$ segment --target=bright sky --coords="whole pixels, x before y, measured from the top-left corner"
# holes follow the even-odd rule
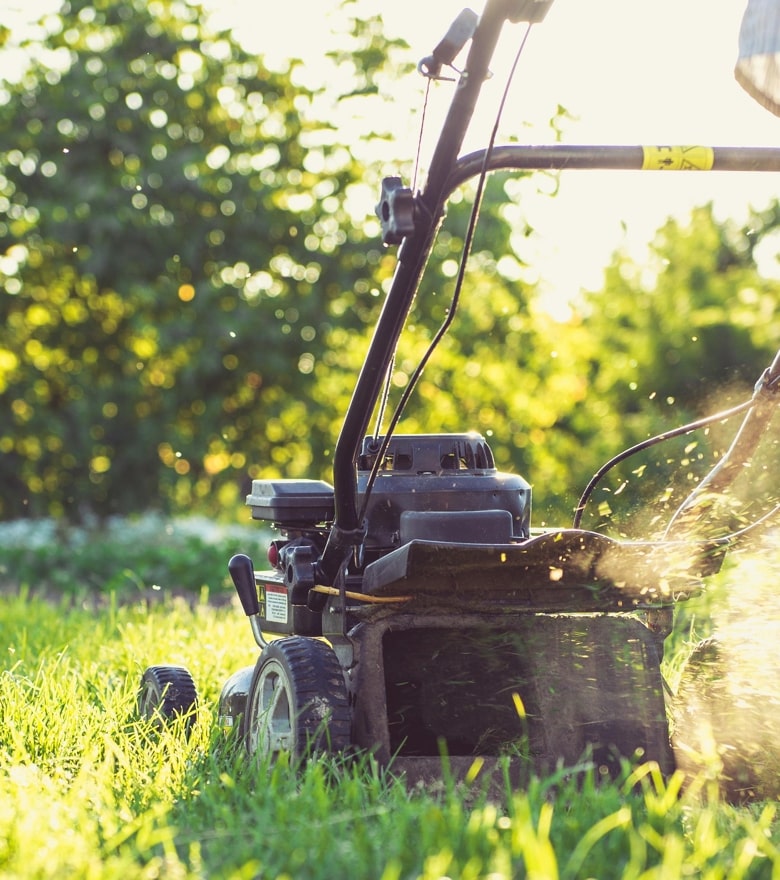
[[[560,103],[578,119],[567,127],[565,140],[570,143],[750,145],[780,146],[780,120],[759,106],[738,86],[733,76],[739,28],[746,0],[556,0],[545,21],[534,28],[523,54],[502,130],[528,143],[550,140],[547,121]],[[561,307],[583,287],[600,287],[601,271],[616,247],[625,245],[636,255],[669,215],[684,216],[693,205],[713,200],[720,216],[743,218],[750,203],[762,208],[772,197],[780,197],[780,175],[748,173],[678,173],[572,171],[563,175],[558,196],[536,201],[528,210],[541,237],[538,258],[552,308]],[[287,0],[270,14],[259,9],[254,29],[244,0],[232,0],[246,15],[242,32],[254,35],[250,45],[310,57],[313,67],[323,51],[321,23],[308,0]],[[406,38],[413,62],[428,54],[465,3],[461,0],[436,0],[435,4],[412,0],[375,0],[373,7],[381,13],[388,33]],[[506,27],[506,50],[495,66],[497,74],[507,66],[522,33],[522,24]],[[402,156],[412,156],[415,134],[398,130]],[[422,85],[414,76],[407,99],[416,110]],[[498,75],[486,90],[496,95],[504,80]],[[486,120],[477,133],[485,138],[491,120]],[[471,5],[479,12],[483,5],[475,0]]]
[[[530,144],[551,139],[547,121],[560,103],[578,119],[566,129],[565,140],[570,143],[752,145],[779,145],[780,121],[746,95],[732,77],[744,0],[556,0],[545,21],[534,28],[521,60],[502,131]],[[637,254],[669,214],[682,215],[693,205],[713,200],[721,216],[743,217],[749,203],[761,207],[780,193],[780,175],[737,173],[574,172],[563,174],[559,196],[530,203],[527,211],[541,236],[538,258],[552,305],[563,305],[582,287],[599,287],[601,270],[616,247],[626,244]],[[315,78],[328,48],[329,4],[318,0],[287,0],[270,8],[254,0],[215,0],[214,4],[250,50],[271,56],[292,55],[306,58]],[[410,62],[429,54],[465,0],[368,0],[368,6],[381,14],[389,36],[402,36],[410,45]],[[408,123],[421,103],[422,81],[415,75],[399,89],[398,158],[412,159],[416,133]],[[486,87],[491,108],[504,81],[501,75],[522,33],[522,24],[506,28],[506,50],[495,61],[496,78]],[[50,9],[60,5],[54,0],[0,0],[0,23],[23,19],[39,4]],[[481,119],[469,148],[481,145],[490,123]],[[439,88],[435,101],[444,109],[447,93]],[[472,0],[471,7],[480,12],[483,0]]]

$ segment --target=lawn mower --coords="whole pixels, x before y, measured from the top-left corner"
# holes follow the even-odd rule
[[[419,70],[435,79],[469,46],[422,190],[415,192],[396,176],[384,180],[377,208],[385,245],[398,247],[396,269],[335,447],[332,485],[317,479],[255,479],[247,499],[252,518],[274,528],[266,569],[258,570],[247,554],[233,556],[228,568],[260,653],[255,664],[236,671],[223,686],[218,709],[220,727],[237,732],[250,755],[308,757],[316,753],[371,752],[379,763],[417,780],[439,777],[444,759],[455,774],[506,758],[512,766],[544,772],[588,758],[609,774],[626,759],[655,761],[665,774],[675,769],[661,662],[675,604],[701,592],[705,579],[717,573],[735,536],[710,535],[703,526],[712,496],[725,493],[767,430],[780,390],[780,353],[759,379],[753,397],[728,413],[744,415],[731,449],[677,511],[661,540],[620,540],[581,527],[581,515],[596,483],[613,464],[640,447],[622,453],[602,468],[582,495],[571,527],[535,529],[531,521],[531,485],[520,475],[499,471],[486,438],[477,433],[407,434],[395,432],[403,407],[433,348],[455,318],[459,286],[446,320],[386,425],[384,407],[395,351],[451,195],[467,181],[476,181],[475,207],[465,239],[464,266],[486,177],[496,171],[591,168],[653,170],[780,170],[780,150],[747,148],[497,145],[459,155],[499,36],[506,24],[531,26],[543,20],[553,0],[488,0],[482,16],[464,9]],[[192,711],[198,700],[194,681],[184,666],[151,666],[144,672],[138,700],[142,716],[170,718]],[[720,413],[639,444],[644,447],[724,418]],[[368,428],[373,413],[378,413],[376,431]]]

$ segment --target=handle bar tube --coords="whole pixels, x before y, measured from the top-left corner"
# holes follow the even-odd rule
[[[449,191],[447,187],[483,84],[488,76],[490,62],[504,24],[512,16],[513,0],[489,0],[474,33],[464,70],[460,77],[430,163],[430,169],[424,189],[416,200],[414,232],[406,237],[400,246],[396,270],[353,393],[335,449],[333,470],[335,503],[335,517],[323,554],[316,564],[315,574],[318,583],[330,585],[352,550],[363,539],[362,524],[358,521],[356,462],[360,444],[366,431],[399,338],[416,293],[426,260],[442,218]]]
[[[447,187],[449,195],[465,182],[481,173],[486,166],[489,172],[507,170],[552,170],[721,171],[780,172],[780,149],[773,147],[741,147],[725,146],[713,147],[614,145],[554,145],[516,145],[496,146],[491,150],[486,163],[486,151],[482,150],[466,155],[457,161]]]

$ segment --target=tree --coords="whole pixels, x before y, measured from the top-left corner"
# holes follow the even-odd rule
[[[13,134],[0,156],[0,243],[4,329],[0,333],[0,402],[11,415],[0,431],[0,476],[6,481],[0,516],[129,512],[151,508],[230,510],[250,476],[329,477],[330,455],[395,255],[378,244],[376,219],[355,211],[356,193],[379,193],[380,168],[369,164],[372,143],[386,137],[384,131],[362,132],[360,157],[322,117],[323,102],[381,100],[393,78],[410,72],[402,44],[385,39],[378,19],[362,17],[354,3],[344,3],[349,31],[331,61],[354,72],[346,94],[305,86],[296,61],[277,71],[246,54],[229,34],[212,32],[200,9],[168,0],[149,5],[136,0],[75,0],[65,6],[25,78],[0,92],[0,130]],[[509,248],[509,225],[494,206],[501,187],[486,199],[487,231],[474,262],[482,296],[464,310],[462,350],[468,358],[473,309],[485,309],[496,289],[509,313],[532,291],[505,277],[501,257]],[[448,267],[461,248],[466,203],[455,203],[452,228],[436,244],[444,266],[433,262],[410,336],[432,333],[451,283]],[[485,427],[488,409],[481,391],[453,423],[441,394],[425,393],[412,417],[430,429]],[[497,364],[485,369],[500,386]]]
[[[325,123],[305,114],[316,93],[292,82],[295,62],[284,70],[269,70],[244,52],[228,33],[212,33],[200,9],[170,0],[147,5],[139,0],[75,0],[65,5],[41,56],[19,83],[8,83],[0,92],[0,128],[7,136],[0,157],[0,312],[0,404],[8,415],[0,429],[1,515],[106,513],[231,500],[255,459],[276,472],[304,473],[316,454],[332,443],[331,424],[317,414],[326,405],[315,386],[315,367],[328,350],[331,326],[358,329],[377,302],[370,290],[390,269],[380,248],[365,245],[376,224],[347,212],[350,191],[365,174]],[[355,38],[355,52],[377,53],[374,23],[364,21]]]
[[[606,271],[604,288],[589,297],[587,322],[592,334],[592,359],[582,366],[593,397],[604,408],[594,445],[603,449],[605,439],[621,441],[612,452],[694,419],[723,409],[749,397],[754,383],[772,359],[780,337],[780,318],[777,314],[778,280],[761,276],[756,264],[756,250],[776,232],[780,218],[780,205],[773,203],[765,211],[753,212],[745,225],[716,220],[711,204],[694,209],[686,224],[670,219],[656,234],[647,264],[639,266],[623,253],[617,253]],[[732,422],[656,447],[616,469],[604,486],[602,513],[609,520],[619,507],[639,512],[640,529],[659,527],[725,450],[739,422]],[[622,487],[629,503],[612,500],[615,491]],[[752,471],[752,490],[758,491],[760,467]]]
[[[354,72],[346,94],[306,83],[295,59],[282,69],[268,69],[226,33],[212,31],[201,10],[173,0],[74,0],[65,6],[23,80],[0,87],[0,281],[0,404],[7,415],[0,427],[0,516],[127,513],[154,508],[230,513],[251,476],[330,477],[330,455],[396,255],[378,244],[378,225],[365,206],[367,192],[378,196],[381,170],[370,158],[384,131],[362,131],[360,149],[348,149],[321,107],[382,99],[393,76],[409,72],[402,44],[385,39],[379,22],[345,2],[349,31],[331,61]],[[778,336],[776,284],[756,272],[755,249],[778,227],[780,208],[772,205],[743,228],[717,223],[706,206],[685,227],[671,221],[660,231],[653,249],[654,278],[618,253],[606,274],[604,288],[567,322],[556,321],[537,307],[535,285],[514,252],[515,237],[531,234],[513,178],[496,174],[490,181],[453,329],[431,358],[399,430],[448,431],[479,430],[489,438],[500,467],[520,471],[534,484],[536,523],[566,523],[591,472],[619,449],[711,408],[710,391],[754,381]],[[395,402],[450,306],[471,197],[468,185],[454,197],[399,350],[391,397]],[[625,485],[640,505],[653,496],[642,473],[656,468],[663,493],[671,463],[657,457],[614,473],[609,500]],[[716,446],[687,451],[688,440],[669,458],[708,461]],[[594,503],[597,519],[611,516],[603,494]]]

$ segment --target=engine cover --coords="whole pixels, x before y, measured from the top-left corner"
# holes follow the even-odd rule
[[[365,547],[366,552],[385,552],[413,539],[452,541],[460,543],[503,543],[527,539],[530,527],[531,487],[521,476],[497,471],[491,450],[481,434],[393,435],[381,462],[366,508],[367,533]],[[375,464],[382,438],[365,438],[358,464],[358,494],[364,498],[370,473]]]

